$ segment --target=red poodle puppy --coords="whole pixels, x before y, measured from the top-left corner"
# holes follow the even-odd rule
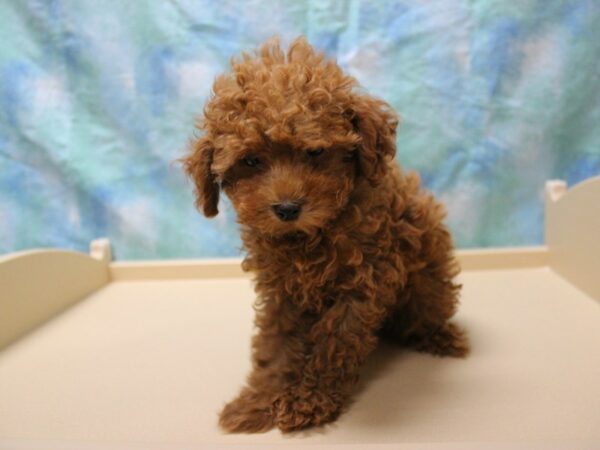
[[[222,428],[232,432],[263,432],[275,426],[286,432],[329,422],[337,417],[357,381],[360,368],[380,338],[387,338],[417,350],[443,356],[464,357],[469,349],[463,332],[448,320],[456,313],[459,286],[452,281],[459,271],[450,235],[443,223],[444,208],[422,189],[416,173],[403,174],[394,159],[397,116],[386,103],[357,90],[357,82],[299,37],[284,54],[277,41],[268,42],[254,55],[244,54],[232,63],[232,73],[218,76],[199,126],[204,136],[194,141],[191,153],[184,160],[185,169],[196,185],[197,205],[208,217],[216,216],[220,190],[228,196],[236,211],[247,256],[242,266],[255,275],[257,332],[252,341],[253,370],[238,397],[225,406],[219,417]]]

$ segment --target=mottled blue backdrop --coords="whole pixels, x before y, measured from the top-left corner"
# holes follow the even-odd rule
[[[565,178],[571,184],[600,172],[600,2],[596,0],[469,0],[365,1],[181,0],[161,1],[3,0],[0,4],[0,252],[47,246],[85,250],[91,238],[109,236],[118,259],[237,256],[240,245],[231,208],[226,204],[217,219],[205,220],[193,209],[191,189],[174,160],[181,156],[193,131],[193,116],[201,112],[215,74],[227,69],[230,57],[278,33],[286,43],[301,33],[334,57],[372,93],[382,97],[400,111],[404,119],[398,135],[399,161],[407,168],[419,170],[427,186],[447,202],[450,223],[460,247],[539,244],[542,240],[542,187],[547,178]]]

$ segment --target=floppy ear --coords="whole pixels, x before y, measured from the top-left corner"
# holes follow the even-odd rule
[[[196,199],[196,206],[203,211],[204,215],[208,217],[212,217],[218,214],[219,187],[214,175],[211,171],[214,150],[208,138],[204,137],[194,141],[192,144],[192,151],[190,155],[183,159],[184,169],[187,174],[195,183]]]
[[[374,186],[382,180],[387,171],[388,162],[395,156],[396,150],[395,140],[397,127],[399,120],[397,115],[388,104],[383,101],[364,96],[356,96],[351,110],[351,120],[355,129],[361,137],[361,143],[359,144],[358,159],[361,174]]]

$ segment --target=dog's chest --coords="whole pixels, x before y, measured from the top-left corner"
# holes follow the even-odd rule
[[[358,241],[345,237],[339,237],[334,240],[325,240],[308,251],[284,252],[275,259],[264,259],[258,263],[256,269],[259,291],[278,302],[290,302],[308,310],[319,312],[325,307],[351,296],[372,294],[377,288],[376,275],[380,251],[372,240]]]

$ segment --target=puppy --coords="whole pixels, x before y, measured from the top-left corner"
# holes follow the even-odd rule
[[[247,255],[242,267],[255,275],[257,332],[252,341],[252,370],[239,396],[225,406],[220,415],[220,426],[228,432],[263,432],[275,427],[287,432],[332,421],[339,415],[358,378],[361,366],[382,337],[416,350],[442,356],[464,357],[469,349],[463,331],[448,321],[456,312],[459,287],[452,281],[459,271],[450,234],[442,222],[445,209],[421,189],[417,174],[403,174],[394,159],[397,117],[388,104],[357,90],[357,82],[324,55],[314,51],[304,38],[298,38],[284,54],[277,40],[266,43],[258,52],[232,61],[232,72],[218,77],[198,128],[203,131],[184,160],[185,171],[195,183],[198,207],[208,218],[217,215],[220,190],[226,194],[235,209]]]

